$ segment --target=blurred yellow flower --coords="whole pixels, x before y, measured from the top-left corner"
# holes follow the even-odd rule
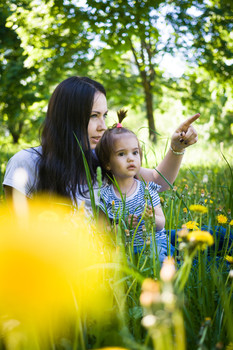
[[[233,256],[226,255],[225,258],[225,260],[229,262],[231,264],[233,264]]]
[[[233,226],[233,220],[231,220],[229,224],[229,225]]]
[[[198,231],[193,231],[188,234],[187,237],[188,241],[192,243],[194,245],[203,250],[206,249],[207,246],[210,246],[214,244],[214,239],[212,235],[208,232],[206,231],[196,230]]]
[[[222,214],[221,214],[217,216],[217,221],[219,224],[223,224],[227,223],[228,220],[226,216]]]
[[[187,208],[183,208],[183,212],[186,213],[188,212]]]
[[[190,205],[189,209],[192,211],[202,214],[204,214],[208,212],[208,208],[202,205],[198,204],[193,204],[195,205]]]
[[[72,215],[69,206],[53,205],[47,199],[31,201],[28,207],[28,213],[22,219],[14,214],[6,207],[0,209],[1,214],[0,219],[0,307],[1,315],[8,315],[12,318],[24,323],[37,325],[46,331],[52,319],[62,322],[63,318],[73,317],[77,311],[100,316],[108,302],[109,291],[103,279],[102,268],[97,267],[106,262],[107,257],[103,235],[98,232],[97,228],[90,224],[82,211]]]
[[[189,229],[198,230],[199,223],[198,223],[194,221],[190,221],[186,223],[185,224],[186,228]]]

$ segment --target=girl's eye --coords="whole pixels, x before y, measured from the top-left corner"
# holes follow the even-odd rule
[[[133,155],[137,155],[139,152],[138,151],[134,151],[133,154]]]
[[[121,156],[119,157],[124,156],[124,152],[120,152],[119,154],[118,152],[118,156]]]
[[[104,114],[104,118],[105,120],[108,116],[108,114]]]
[[[93,114],[92,113],[91,118],[96,118],[97,116],[97,114]]]

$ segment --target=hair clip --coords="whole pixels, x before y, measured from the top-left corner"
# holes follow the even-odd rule
[[[117,123],[117,127],[116,125],[117,128],[122,128],[122,124],[121,123]]]

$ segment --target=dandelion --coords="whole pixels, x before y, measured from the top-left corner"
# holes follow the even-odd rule
[[[232,219],[229,224],[231,226],[233,226],[233,219]]]
[[[233,265],[233,256],[226,255],[225,258],[226,261]]]
[[[183,208],[183,212],[186,214],[188,212],[187,208]]]
[[[193,204],[195,205],[190,205],[189,209],[192,211],[196,212],[197,213],[204,214],[208,212],[208,208],[202,205],[198,204]]]
[[[104,242],[100,242],[100,237],[97,233],[97,228],[90,224],[83,213],[78,211],[76,215],[71,215],[69,205],[58,205],[58,199],[53,204],[43,197],[43,201],[35,200],[29,203],[29,214],[26,224],[19,222],[19,218],[6,208],[0,208],[2,215],[0,219],[0,231],[5,234],[0,235],[0,278],[1,282],[0,293],[0,309],[3,314],[8,315],[26,325],[33,324],[46,331],[49,322],[56,314],[57,322],[65,317],[72,316],[75,311],[75,304],[78,303],[80,308],[88,313],[100,315],[101,310],[108,299],[106,293],[102,293],[98,287],[103,282],[99,280],[99,271],[89,270],[89,267],[106,262],[106,255],[102,254]]]
[[[187,229],[198,230],[199,228],[198,227],[199,225],[200,224],[194,221],[190,221],[185,224],[185,225]]]
[[[217,216],[217,222],[220,224],[226,224],[228,220],[226,216],[222,214],[221,214]]]
[[[196,230],[198,231],[193,231],[188,234],[187,237],[188,241],[202,250],[206,249],[207,246],[210,246],[214,244],[214,239],[212,235],[208,232],[206,231]]]

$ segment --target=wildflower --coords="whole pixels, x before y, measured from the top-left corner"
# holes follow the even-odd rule
[[[180,241],[187,237],[187,236],[189,232],[187,229],[186,225],[182,225],[182,229],[181,230],[177,232],[179,238],[179,242]]]
[[[226,255],[225,258],[225,260],[231,264],[233,264],[233,256]]]
[[[170,282],[173,278],[175,274],[175,263],[173,258],[169,257],[167,257],[164,261],[162,267],[160,271],[160,277],[163,282]]]
[[[187,208],[183,208],[183,212],[186,214],[188,212]]]
[[[155,325],[157,319],[156,316],[152,315],[147,315],[145,316],[144,316],[141,322],[142,322],[142,324],[145,328],[149,328]]]
[[[185,188],[185,190],[188,190],[188,185],[186,183]]]
[[[130,231],[127,229],[125,229],[126,238],[127,237],[131,236],[130,235]]]
[[[158,281],[156,280],[151,279],[153,278],[147,278],[143,281],[142,286],[142,290],[145,291],[149,291],[154,292],[156,293],[160,291],[160,285]]]
[[[140,302],[143,307],[148,307],[152,305],[153,303],[157,303],[160,302],[160,286],[159,282],[149,278],[147,278],[143,281],[142,288],[142,292],[140,296]]]
[[[187,229],[198,230],[199,228],[198,227],[199,225],[200,224],[194,221],[190,221],[185,224],[185,225]]]
[[[105,299],[108,303],[107,295],[102,293],[98,287],[103,282],[99,280],[98,273],[86,270],[91,266],[104,263],[106,257],[102,253],[104,249],[97,233],[97,228],[92,227],[90,223],[79,210],[76,215],[72,216],[68,205],[58,205],[58,199],[54,205],[43,197],[43,201],[35,200],[29,203],[29,214],[26,221],[19,218],[5,208],[0,208],[0,212],[5,214],[0,217],[0,231],[5,234],[0,235],[0,277],[1,281],[0,296],[0,306],[1,312],[23,323],[42,327],[46,331],[51,318],[56,314],[58,320],[72,316],[74,311],[74,297],[82,311],[100,314],[100,310],[104,307]],[[69,213],[70,221],[66,220]],[[99,299],[96,304],[95,298]]]
[[[222,214],[221,214],[217,216],[217,221],[219,224],[223,224],[227,223],[228,220],[226,216]]]
[[[165,200],[164,199],[163,197],[160,197],[160,201],[162,205],[163,204]]]
[[[229,224],[231,226],[233,226],[233,219],[232,219]]]
[[[173,186],[173,189],[172,189],[175,193],[177,190],[177,186]]]
[[[229,278],[233,278],[233,271],[232,268],[229,272]]]
[[[203,177],[203,178],[202,182],[205,183],[209,182],[208,181],[208,176],[206,173]]]
[[[198,204],[193,204],[195,205],[190,205],[189,209],[192,211],[202,214],[204,214],[208,212],[208,208],[202,205]]]
[[[204,189],[202,189],[201,192],[201,197],[204,197],[205,193]]]
[[[194,245],[203,250],[206,249],[207,246],[210,246],[214,244],[214,239],[212,235],[208,232],[206,231],[196,230],[198,231],[193,231],[188,234],[187,237],[188,241],[192,243]]]

